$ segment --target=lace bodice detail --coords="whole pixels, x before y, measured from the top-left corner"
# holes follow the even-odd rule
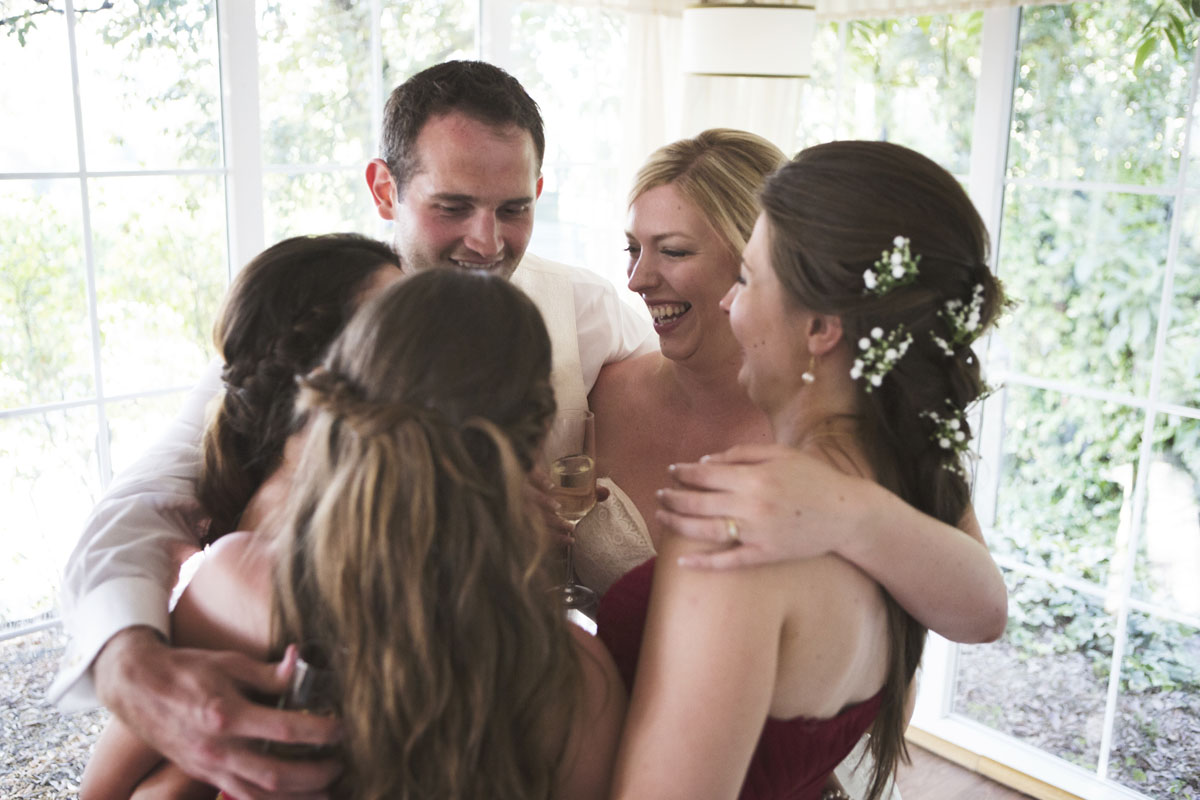
[[[595,507],[576,527],[574,554],[575,567],[579,580],[601,596],[617,579],[655,554],[654,547],[644,518],[628,495],[610,479],[600,478],[597,483],[609,489],[610,497]]]

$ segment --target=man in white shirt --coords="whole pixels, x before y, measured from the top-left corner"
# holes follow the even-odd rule
[[[63,618],[73,639],[50,695],[63,709],[72,710],[103,703],[135,731],[186,772],[244,800],[272,796],[317,797],[337,774],[333,762],[290,763],[263,755],[253,739],[322,744],[337,739],[337,721],[266,708],[246,700],[245,690],[278,695],[286,682],[288,666],[257,663],[238,654],[170,648],[167,603],[173,582],[176,545],[195,544],[194,522],[203,515],[195,499],[204,406],[220,387],[218,371],[212,368],[193,392],[167,435],[113,484],[91,515],[64,576]],[[654,333],[601,276],[525,254],[542,185],[543,125],[536,105],[516,80],[498,68],[481,62],[447,62],[418,73],[392,92],[385,111],[382,156],[366,166],[366,178],[380,217],[395,221],[394,243],[406,271],[445,267],[483,270],[509,277],[532,297],[546,318],[554,349],[553,381],[560,407],[582,407],[602,365],[656,348]]]

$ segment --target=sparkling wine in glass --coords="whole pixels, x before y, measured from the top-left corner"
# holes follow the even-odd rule
[[[596,503],[594,421],[592,411],[564,408],[558,412],[547,440],[546,453],[552,485],[551,494],[558,504],[557,515],[572,527],[592,509]],[[572,552],[572,547],[569,542],[566,546],[566,581],[562,588],[565,608],[580,609],[590,607],[596,600],[594,592],[575,581]]]

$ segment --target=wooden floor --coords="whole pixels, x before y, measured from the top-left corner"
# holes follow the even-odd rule
[[[911,765],[901,765],[898,774],[898,783],[903,800],[1028,800],[1030,796],[1004,786],[959,766],[909,742],[908,748],[912,761]]]

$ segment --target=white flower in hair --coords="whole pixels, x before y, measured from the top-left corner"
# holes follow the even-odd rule
[[[982,308],[985,290],[982,284],[975,284],[970,300],[965,303],[959,299],[953,299],[946,301],[943,308],[938,313],[939,318],[946,324],[950,334],[949,340],[944,338],[931,331],[931,338],[948,357],[953,357],[956,348],[971,343],[976,337],[981,327]]]
[[[885,295],[894,288],[912,283],[917,278],[920,256],[912,256],[909,239],[903,236],[896,236],[893,240],[894,249],[882,251],[880,258],[874,263],[872,268],[863,272],[864,294]]]
[[[884,377],[906,353],[912,341],[912,335],[905,332],[904,326],[900,325],[890,333],[885,333],[881,327],[874,327],[870,332],[870,337],[859,338],[860,358],[855,360],[849,372],[851,379],[856,380],[865,377],[867,381],[864,388],[869,394],[876,387],[881,386]]]

